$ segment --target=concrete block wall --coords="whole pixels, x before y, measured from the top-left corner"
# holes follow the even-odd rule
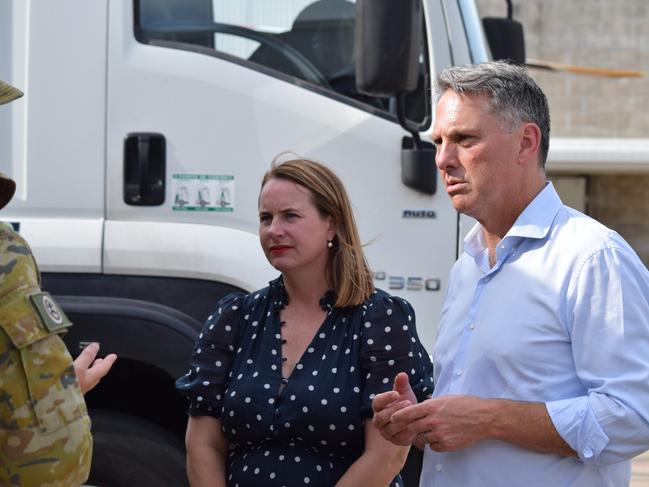
[[[590,67],[645,71],[645,78],[608,78],[535,70],[529,70],[548,96],[552,121],[552,135],[556,137],[649,137],[649,0],[513,0],[515,18],[524,24],[528,59],[538,59]],[[649,263],[649,174],[611,174],[607,175],[587,174],[586,205],[587,213],[620,233],[632,246],[648,266]],[[506,0],[476,0],[481,16],[506,16]]]
[[[627,240],[646,265],[649,265],[649,175],[627,175],[604,175],[590,176],[588,182],[588,198],[587,202],[588,214],[619,233]]]
[[[534,70],[529,71],[547,94],[552,115],[552,128],[554,135],[568,137],[649,137],[649,0],[513,0],[515,19],[524,23],[527,57],[583,66],[643,71],[648,74],[643,78],[624,78],[618,79]],[[476,0],[481,16],[505,16],[507,3],[503,0]]]

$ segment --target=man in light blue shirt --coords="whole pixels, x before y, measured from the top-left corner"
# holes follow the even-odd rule
[[[450,487],[501,486],[628,486],[631,458],[649,448],[649,272],[631,248],[618,234],[590,218],[563,205],[552,185],[545,181],[544,168],[549,142],[549,112],[545,95],[522,68],[498,62],[447,69],[437,79],[439,97],[432,139],[437,148],[436,162],[454,207],[479,221],[464,240],[464,252],[453,268],[434,351],[436,389],[432,398],[417,405],[404,373],[396,377],[394,390],[376,397],[374,423],[385,437],[396,443],[425,446],[421,486]]]

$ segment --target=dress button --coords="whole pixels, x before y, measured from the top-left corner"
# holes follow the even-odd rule
[[[286,339],[282,339],[281,342],[282,344],[286,344],[287,342],[287,340]]]
[[[282,361],[285,362],[287,361],[287,357],[282,357]]]
[[[282,384],[286,384],[288,383],[288,379],[286,378],[282,378],[281,381]]]

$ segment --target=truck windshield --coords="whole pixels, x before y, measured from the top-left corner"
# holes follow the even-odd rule
[[[163,41],[167,47],[186,48],[190,46],[200,46],[209,50],[215,55],[240,62],[252,69],[260,69],[266,73],[338,98],[351,104],[393,117],[395,103],[390,99],[363,95],[356,90],[354,67],[354,38],[356,6],[354,1],[339,0],[135,0],[135,36],[141,42],[155,44]],[[420,60],[420,79],[417,89],[407,99],[407,118],[425,129],[429,123],[428,81],[424,39]]]

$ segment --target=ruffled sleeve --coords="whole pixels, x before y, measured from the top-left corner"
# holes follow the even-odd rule
[[[217,305],[206,321],[194,345],[188,373],[176,381],[176,388],[191,401],[188,412],[190,416],[210,415],[217,418],[221,417],[221,404],[223,393],[227,386],[228,375],[239,339],[241,323],[240,315],[244,297],[244,293],[233,293],[224,297]]]
[[[408,372],[410,384],[420,402],[433,393],[433,366],[428,353],[420,342],[416,331],[414,310],[408,302],[400,298],[391,296],[379,290],[369,301],[362,323],[361,365],[364,375],[361,411],[364,417],[372,417],[371,403],[375,395],[392,389],[394,378],[399,372]]]

